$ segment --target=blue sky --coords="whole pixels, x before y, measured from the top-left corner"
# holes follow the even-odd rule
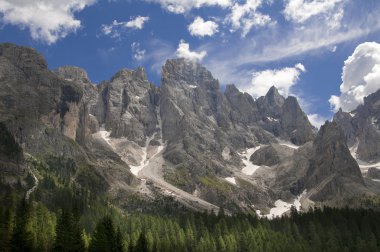
[[[41,0],[37,1],[23,0],[0,0],[0,42],[8,42],[34,47],[45,56],[51,69],[65,65],[75,65],[86,69],[91,80],[96,83],[109,79],[121,68],[145,67],[150,80],[159,86],[161,65],[169,58],[184,57],[204,64],[223,85],[233,83],[241,90],[248,92],[256,97],[264,94],[271,85],[277,85],[282,95],[297,95],[303,108],[315,125],[331,117],[334,109],[342,108],[348,112],[362,102],[362,97],[380,88],[380,21],[380,1],[376,0],[165,0]]]

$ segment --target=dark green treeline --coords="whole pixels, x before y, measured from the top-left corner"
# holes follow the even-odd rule
[[[228,216],[202,213],[170,214],[163,216],[148,214],[123,214],[115,208],[103,217],[93,217],[94,226],[93,230],[85,230],[82,217],[76,209],[51,211],[45,207],[42,203],[22,201],[12,207],[0,207],[0,251],[122,251],[208,251],[346,251],[380,251],[380,213],[370,210],[336,209],[326,208],[322,210],[318,209],[307,213],[298,213],[293,210],[291,216],[272,220],[258,219],[253,215],[242,215]]]

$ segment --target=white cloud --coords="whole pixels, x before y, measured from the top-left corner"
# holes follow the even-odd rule
[[[194,8],[199,8],[207,6],[218,6],[224,8],[228,7],[232,4],[232,0],[146,0],[144,1],[159,3],[162,7],[163,8],[170,12],[178,14],[182,14],[187,12]]]
[[[334,9],[338,3],[344,2],[341,0],[303,0],[288,0],[285,7],[284,12],[285,18],[292,21],[296,23],[304,23],[312,17],[319,15],[328,13]]]
[[[317,114],[309,114],[307,115],[309,120],[312,125],[319,129],[327,120],[328,120],[330,119]]]
[[[132,19],[129,21],[125,21],[119,22],[116,20],[113,21],[112,24],[106,25],[107,24],[102,24],[100,29],[103,35],[109,36],[113,38],[118,38],[120,37],[123,30],[128,29],[141,30],[146,22],[149,21],[149,17],[137,16],[136,18]]]
[[[218,32],[218,24],[213,21],[204,21],[204,19],[200,17],[196,17],[193,22],[188,27],[188,29],[191,35],[194,36],[202,37],[207,36],[212,36],[216,33]]]
[[[380,89],[380,44],[373,42],[367,42],[357,46],[353,54],[344,62],[345,64],[343,68],[342,79],[342,83],[340,87],[340,96],[332,95],[329,101],[335,112],[341,107],[344,111],[353,111],[358,105],[363,103],[363,98],[368,95]]]
[[[134,29],[138,30],[142,29],[145,23],[145,22],[149,21],[149,17],[139,16],[136,17],[136,18],[129,21],[125,23],[125,27]]]
[[[94,0],[68,0],[64,1],[58,0],[41,0],[37,1],[25,0],[0,0],[0,20],[2,23],[14,25],[21,27],[22,29],[27,28],[30,32],[33,39],[39,41],[49,44],[53,44],[59,39],[66,37],[69,33],[74,32],[81,27],[81,22],[74,17],[74,13],[82,11],[85,7],[94,3]]]
[[[235,3],[231,9],[231,13],[227,17],[227,23],[231,23],[232,27],[231,31],[235,31],[242,28],[242,36],[245,37],[250,31],[254,27],[261,27],[267,25],[271,22],[271,18],[267,15],[264,15],[256,10],[263,4],[264,0],[246,0],[246,3],[244,4]]]
[[[249,93],[255,97],[263,96],[267,93],[271,86],[276,86],[280,93],[285,96],[288,96],[291,87],[295,85],[299,79],[300,74],[306,71],[305,67],[301,63],[297,63],[294,67],[288,67],[280,69],[268,70],[261,71],[253,73],[251,85],[245,87],[241,87],[242,90]]]
[[[143,60],[145,56],[146,50],[141,49],[140,47],[140,43],[136,42],[133,42],[131,45],[132,55],[134,59],[138,61],[142,61]]]
[[[181,40],[178,46],[176,53],[177,57],[182,58],[184,58],[193,61],[202,61],[202,60],[207,54],[207,52],[205,51],[196,52],[194,51],[190,51],[190,49],[189,44],[182,40]]]

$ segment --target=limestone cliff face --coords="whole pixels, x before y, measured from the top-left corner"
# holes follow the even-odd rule
[[[130,140],[143,144],[147,136],[151,136],[156,129],[157,122],[157,107],[159,100],[159,96],[158,89],[154,86],[146,79],[146,75],[143,69],[141,68],[133,71],[124,69],[120,71],[109,81],[101,83],[99,88],[100,90],[98,102],[96,107],[96,111],[94,114],[98,120],[100,125],[104,124],[105,128],[112,131],[112,137],[126,137]]]
[[[340,197],[344,198],[349,197],[358,196],[366,190],[361,172],[356,161],[351,155],[345,140],[344,134],[340,127],[334,122],[326,122],[326,124],[322,126],[314,142],[312,157],[310,161],[310,165],[307,171],[305,185],[308,190],[316,190],[316,192],[311,199],[322,201]]]
[[[47,69],[47,64],[41,55],[31,48],[19,47],[12,44],[0,44],[0,120],[3,121],[17,119],[36,120],[41,121],[50,127],[59,128],[64,135],[75,140],[78,123],[79,104],[82,97],[83,93],[78,85],[61,79]]]
[[[357,157],[361,160],[369,162],[376,162],[380,160],[380,90],[364,98],[364,103],[350,113],[345,113],[340,110],[335,114],[334,119],[344,131],[348,145],[353,148]]]
[[[281,109],[281,113],[280,117],[282,132],[280,133],[284,138],[288,137],[291,142],[298,145],[301,145],[305,143],[314,139],[314,132],[313,127],[309,121],[306,115],[302,110],[299,105],[297,100],[295,97],[289,96],[285,101]]]

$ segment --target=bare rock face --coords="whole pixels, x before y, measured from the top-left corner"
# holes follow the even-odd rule
[[[124,69],[120,71],[109,81],[101,83],[99,99],[97,105],[97,110],[95,115],[98,119],[100,125],[104,124],[105,128],[112,131],[111,137],[127,137],[129,140],[137,142],[144,146],[146,137],[151,135],[155,132],[157,123],[157,107],[159,100],[159,94],[157,88],[147,81],[144,69],[140,68],[133,71]]]
[[[347,143],[350,146],[354,145],[356,140],[356,130],[357,130],[354,123],[353,124],[352,119],[353,119],[350,113],[344,112],[343,113],[342,109],[338,109],[340,110],[334,115],[333,120],[335,122],[341,127],[346,137]]]
[[[305,114],[301,109],[296,98],[291,96],[289,96],[285,101],[281,109],[281,114],[280,118],[282,130],[283,130],[282,134],[284,138],[288,137],[292,143],[297,145],[301,145],[305,143],[314,139],[314,132],[313,127]]]
[[[361,160],[368,162],[376,162],[380,160],[380,90],[364,98],[364,104],[358,106],[355,110],[350,113],[346,113],[339,110],[334,117],[334,121],[337,122],[344,132],[348,145],[356,151],[355,155]]]
[[[293,150],[277,144],[273,144],[262,147],[253,154],[251,155],[250,160],[253,164],[261,166],[273,166],[285,161],[285,159],[292,156],[293,154]]]
[[[75,83],[82,89],[83,95],[82,99],[81,99],[77,113],[79,116],[79,122],[78,126],[76,130],[76,138],[75,138],[78,143],[83,144],[87,141],[91,134],[97,131],[99,127],[97,119],[92,115],[96,113],[97,109],[96,106],[99,96],[97,88],[89,79],[86,71],[78,67],[72,66],[65,66],[57,68],[53,71],[57,76],[64,80]],[[65,120],[73,120],[73,116],[69,116],[69,119]]]
[[[228,137],[225,132],[231,127],[231,122],[228,117],[230,109],[228,101],[224,95],[219,91],[219,85],[218,81],[214,79],[210,72],[200,65],[196,63],[182,59],[168,60],[163,68],[161,90],[161,98],[160,102],[164,140],[168,140],[168,145],[166,153],[166,158],[171,162],[177,165],[182,165],[192,169],[191,173],[195,176],[205,174],[208,169],[215,169],[223,171],[222,165],[217,162],[225,162],[221,154],[226,146],[230,146],[227,142]]]
[[[96,117],[90,114],[92,109],[96,112],[98,92],[96,87],[90,83],[85,72],[77,67],[64,67],[53,72],[48,70],[46,62],[40,54],[31,48],[17,46],[12,44],[0,44],[0,125],[4,125],[6,131],[1,129],[1,134],[7,133],[7,139],[6,146],[19,146],[18,154],[9,155],[9,150],[5,149],[5,157],[2,153],[3,151],[0,145],[0,167],[5,163],[7,168],[14,167],[26,173],[21,163],[23,162],[22,151],[38,158],[42,163],[51,160],[70,160],[70,172],[61,171],[68,174],[74,171],[71,181],[87,187],[89,181],[96,184],[96,188],[91,188],[93,193],[105,193],[113,184],[124,185],[125,190],[135,179],[129,171],[129,167],[117,155],[110,153],[103,148],[100,155],[96,150],[101,149],[101,144],[90,141],[86,147],[84,144],[86,137],[91,135],[91,131],[97,131],[99,127]],[[66,169],[65,165],[56,164],[55,170]]]
[[[65,136],[75,140],[78,123],[79,104],[83,94],[79,86],[73,83],[62,80],[47,69],[47,64],[41,55],[32,49],[23,47],[19,47],[12,44],[0,44],[0,121],[10,120],[16,118],[26,118],[29,120],[34,120],[41,121],[50,127],[59,128]]]
[[[312,197],[312,200],[323,201],[339,198],[344,198],[358,196],[366,190],[361,172],[356,161],[351,155],[345,140],[344,134],[340,127],[334,122],[326,122],[326,124],[322,126],[314,142],[312,158],[305,178],[306,182],[305,185],[308,190],[314,190],[315,192]]]
[[[257,122],[260,118],[257,105],[254,100],[249,94],[240,92],[235,85],[227,85],[224,93],[231,105],[231,114],[230,116],[233,123],[249,125],[250,124]]]
[[[372,167],[373,168],[369,168],[368,170],[367,177],[373,179],[380,179],[380,169]]]
[[[261,113],[274,118],[278,118],[280,115],[282,106],[283,106],[285,102],[285,98],[279,93],[277,88],[273,85],[268,91],[266,95],[263,97],[258,98],[257,102],[259,109]]]

